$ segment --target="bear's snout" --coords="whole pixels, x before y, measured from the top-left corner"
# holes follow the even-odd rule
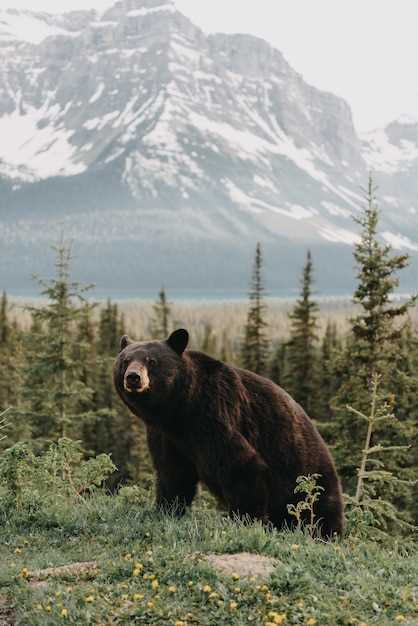
[[[133,367],[129,367],[125,374],[124,381],[124,389],[129,393],[142,393],[148,390],[150,382],[146,366],[141,365],[137,365]]]
[[[130,388],[138,387],[140,386],[141,378],[138,372],[132,372],[127,375],[126,380],[127,383]]]

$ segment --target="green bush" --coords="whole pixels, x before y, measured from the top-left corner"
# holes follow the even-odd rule
[[[103,482],[117,469],[108,454],[101,454],[85,461],[82,449],[79,443],[66,438],[61,438],[55,443],[51,443],[47,449],[40,455],[35,455],[29,444],[25,443],[18,443],[4,451],[0,458],[0,511],[9,510],[32,512],[42,510],[46,510],[60,502],[69,502],[82,501],[103,485]]]

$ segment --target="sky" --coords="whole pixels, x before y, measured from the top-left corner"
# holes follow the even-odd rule
[[[418,59],[418,0],[176,0],[176,7],[206,32],[241,32],[254,34],[267,40],[281,51],[295,70],[310,84],[344,97],[352,107],[356,129],[361,132],[381,127],[403,114],[418,118],[418,81],[416,77],[416,63]],[[0,0],[0,9],[13,7],[54,12],[62,12],[68,10],[94,8],[102,10],[113,4],[112,0]]]

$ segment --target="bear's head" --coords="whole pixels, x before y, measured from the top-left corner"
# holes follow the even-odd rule
[[[173,332],[166,341],[134,342],[125,335],[121,338],[120,351],[114,364],[114,383],[117,391],[124,402],[133,409],[137,409],[145,417],[150,410],[166,406],[172,396],[174,389],[184,367],[183,353],[187,346],[189,335],[185,329],[180,329]]]

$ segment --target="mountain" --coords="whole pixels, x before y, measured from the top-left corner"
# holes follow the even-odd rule
[[[418,251],[418,123],[403,118],[383,129],[359,138],[354,128],[350,106],[342,99],[308,85],[279,52],[263,40],[249,35],[204,34],[168,0],[120,0],[106,12],[80,11],[56,15],[14,10],[0,11],[0,237],[1,246],[0,283],[10,290],[27,289],[32,271],[47,272],[53,259],[47,248],[63,234],[74,241],[76,276],[97,283],[101,290],[156,288],[163,282],[167,287],[235,290],[245,288],[256,240],[264,242],[268,284],[272,290],[294,287],[307,246],[313,250],[319,287],[345,291],[352,280],[351,246],[357,236],[352,216],[360,208],[369,167],[375,171],[380,188],[383,237],[397,248]],[[417,274],[415,262],[407,280],[414,281]]]

